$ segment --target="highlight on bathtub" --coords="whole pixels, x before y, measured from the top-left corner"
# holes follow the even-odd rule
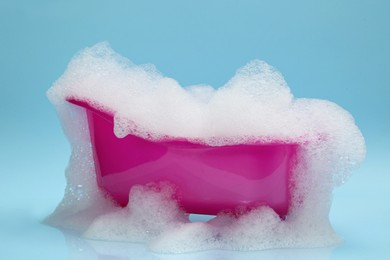
[[[280,72],[264,61],[254,60],[238,70],[226,84],[216,89],[207,85],[182,86],[172,78],[164,77],[152,64],[136,65],[114,51],[104,42],[82,50],[72,59],[64,73],[46,93],[57,110],[65,133],[72,147],[72,151],[66,172],[67,184],[64,197],[53,213],[46,219],[46,223],[65,229],[70,229],[89,239],[146,243],[154,253],[179,253],[213,249],[242,250],[255,250],[298,247],[321,247],[335,245],[342,240],[332,228],[329,218],[333,189],[345,182],[355,167],[365,159],[364,139],[351,114],[331,101],[294,97]],[[189,214],[203,214],[215,216],[206,222],[190,222]]]

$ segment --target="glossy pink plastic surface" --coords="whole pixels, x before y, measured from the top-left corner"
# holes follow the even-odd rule
[[[128,202],[129,191],[133,185],[164,181],[169,181],[177,187],[177,196],[181,205],[188,213],[207,214],[214,215],[223,210],[232,210],[239,206],[254,206],[265,204],[271,207],[282,217],[287,215],[290,197],[289,188],[290,173],[295,160],[297,145],[293,144],[272,143],[268,144],[246,144],[229,146],[215,147],[194,143],[184,140],[177,140],[154,142],[143,139],[133,135],[129,135],[123,138],[117,138],[113,132],[113,116],[109,113],[102,112],[90,106],[85,102],[69,99],[68,101],[76,105],[86,108],[96,171],[98,185],[112,196],[120,205],[125,206]]]

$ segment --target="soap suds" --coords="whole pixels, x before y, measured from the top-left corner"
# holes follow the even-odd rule
[[[188,219],[177,203],[174,197],[174,187],[167,183],[161,183],[157,184],[152,184],[145,186],[133,186],[129,195],[129,202],[127,206],[123,208],[119,207],[112,212],[98,217],[84,234],[87,238],[100,239],[118,241],[144,242],[153,240],[160,236],[163,231],[174,228],[178,224],[188,222]]]
[[[120,241],[134,241],[148,243],[152,251],[177,253],[212,249],[255,250],[273,248],[329,246],[341,240],[333,231],[328,219],[333,188],[345,182],[351,172],[365,157],[364,140],[351,115],[339,106],[329,101],[313,99],[295,99],[282,75],[275,69],[263,61],[255,60],[238,70],[235,76],[223,86],[217,89],[203,85],[182,87],[173,79],[164,77],[153,65],[135,65],[115,52],[105,43],[100,43],[81,52],[73,58],[64,74],[53,85],[48,92],[49,99],[56,106],[66,134],[72,146],[72,153],[66,173],[68,183],[63,200],[52,215],[47,219],[48,223],[64,228],[75,230],[89,238]],[[271,208],[264,206],[237,214],[221,213],[215,218],[205,223],[191,223],[174,196],[175,187],[160,183],[134,187],[130,192],[130,202],[126,208],[119,207],[97,187],[95,170],[85,111],[66,102],[67,98],[82,100],[100,110],[109,112],[114,115],[114,131],[118,139],[130,134],[154,141],[169,139],[181,139],[212,146],[273,142],[295,143],[299,145],[298,156],[291,186],[292,200],[286,220],[282,220]]]

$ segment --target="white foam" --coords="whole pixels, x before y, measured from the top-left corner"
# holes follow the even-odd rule
[[[181,223],[185,223],[187,219],[173,198],[174,192],[174,188],[167,183],[160,183],[159,185],[135,186],[131,189],[129,196],[129,202],[126,208],[122,208],[118,207],[113,211],[101,216],[94,221],[85,234],[89,238],[110,240],[119,241],[131,241],[142,242],[152,240],[159,236],[162,232],[175,226]]]
[[[112,51],[106,42],[84,50],[74,57],[65,72],[48,91],[48,96],[59,112],[65,130],[73,148],[71,160],[67,171],[68,185],[63,201],[48,221],[62,227],[78,230],[90,238],[126,241],[147,241],[153,250],[160,252],[184,252],[216,248],[246,250],[286,247],[308,247],[330,245],[340,240],[330,226],[328,218],[332,189],[347,179],[351,171],[365,156],[364,140],[351,115],[340,107],[330,101],[311,99],[294,99],[281,74],[265,62],[255,60],[240,69],[232,79],[218,89],[202,85],[182,87],[174,80],[163,76],[151,65],[136,65]],[[182,138],[214,146],[262,141],[267,142],[274,140],[300,144],[299,164],[295,170],[296,185],[287,220],[282,221],[270,208],[263,207],[237,217],[221,215],[206,223],[190,223],[185,213],[181,211],[170,195],[168,187],[159,192],[148,187],[137,187],[131,191],[134,195],[127,208],[118,208],[99,191],[96,184],[93,161],[84,111],[68,104],[65,100],[70,97],[87,101],[91,106],[114,113],[114,132],[119,138],[132,134],[152,140],[164,138]]]

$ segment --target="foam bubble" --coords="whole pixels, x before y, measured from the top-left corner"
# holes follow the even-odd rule
[[[126,208],[118,208],[113,211],[99,217],[94,220],[92,224],[85,233],[85,236],[90,238],[119,241],[143,242],[152,240],[159,236],[165,230],[170,229],[179,224],[188,221],[185,215],[176,202],[174,198],[174,188],[167,183],[161,183],[144,186],[134,186],[131,190],[129,196],[129,202]]]
[[[184,252],[214,249],[251,250],[291,247],[313,247],[330,245],[339,242],[340,238],[333,231],[328,219],[333,188],[347,180],[351,170],[365,158],[364,140],[351,115],[339,106],[329,101],[313,99],[295,99],[282,75],[273,67],[262,61],[254,60],[242,68],[223,86],[217,89],[204,85],[182,87],[173,79],[165,77],[151,65],[135,65],[112,50],[107,43],[101,43],[84,50],[74,57],[65,72],[48,91],[48,96],[59,112],[66,133],[73,147],[67,174],[68,184],[63,201],[48,219],[49,223],[78,231],[88,238],[126,241],[140,241],[149,243],[151,249],[157,252]],[[282,220],[270,207],[262,206],[248,212],[224,213],[205,223],[191,223],[175,198],[171,185],[137,186],[130,191],[130,202],[126,208],[117,207],[97,186],[85,111],[66,102],[67,98],[84,100],[97,109],[109,112],[114,115],[114,132],[119,139],[131,134],[153,141],[182,138],[195,142],[215,146],[274,141],[299,144],[298,163],[294,169],[292,191],[292,200],[286,220]]]

